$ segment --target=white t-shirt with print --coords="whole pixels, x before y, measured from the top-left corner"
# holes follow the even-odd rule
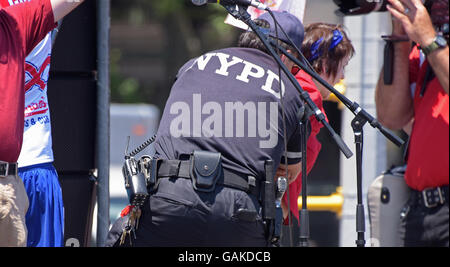
[[[50,111],[47,96],[47,84],[49,77],[52,42],[51,33],[48,33],[46,37],[42,40],[26,58],[25,71],[25,108],[24,135],[22,147],[18,162],[20,167],[24,167],[37,164],[52,162],[54,160],[52,148],[51,126],[50,119]]]

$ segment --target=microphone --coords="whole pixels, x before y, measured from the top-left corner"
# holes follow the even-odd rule
[[[266,10],[268,7],[260,2],[256,0],[192,0],[193,5],[201,6],[210,3],[217,3],[223,5],[238,5],[251,6],[257,8],[261,10]]]
[[[277,208],[281,207],[281,201],[283,197],[285,192],[286,192],[288,187],[288,183],[287,178],[283,177],[279,177],[277,180],[277,189],[275,201],[276,205]]]

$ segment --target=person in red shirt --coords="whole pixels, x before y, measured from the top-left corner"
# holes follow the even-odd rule
[[[376,104],[379,121],[387,127],[393,129],[400,129],[413,120],[413,126],[410,138],[407,157],[407,166],[405,177],[406,184],[411,188],[411,195],[402,212],[402,220],[400,232],[405,246],[449,246],[449,209],[448,205],[449,193],[448,188],[449,178],[449,57],[448,36],[449,14],[448,0],[441,0],[427,1],[423,4],[421,0],[410,0],[390,1],[388,9],[393,17],[393,37],[402,37],[407,36],[415,45],[408,41],[394,42],[394,77],[391,85],[385,84],[382,71],[376,90]]]
[[[25,216],[28,206],[28,200],[22,180],[17,175],[17,162],[21,149],[24,125],[24,73],[25,58],[40,41],[55,27],[55,23],[84,1],[82,0],[77,1],[55,0],[35,0],[21,6],[22,4],[0,9],[0,91],[1,95],[0,102],[0,198],[0,210],[0,246],[26,246],[27,230],[25,224]]]
[[[354,53],[354,48],[344,30],[343,26],[339,25],[323,23],[314,23],[305,27],[305,37],[301,48],[302,52],[317,73],[329,84],[334,86],[344,78],[344,70]],[[330,91],[302,70],[295,66],[292,71],[301,86],[310,96],[313,101],[322,112],[326,115],[323,106],[323,101],[329,97]],[[316,137],[323,125],[313,117],[310,117],[311,132],[307,142],[307,174],[311,171],[316,161],[322,146]],[[302,188],[301,179],[302,173],[300,173],[295,180],[290,182],[289,189],[289,201],[291,214],[298,220],[299,219],[298,200]],[[289,224],[287,192],[283,197],[282,208],[283,208],[284,224]],[[282,167],[277,170],[277,176],[282,176],[285,171]]]

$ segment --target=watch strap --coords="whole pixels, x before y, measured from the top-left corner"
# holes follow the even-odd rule
[[[429,45],[425,47],[421,47],[421,49],[426,56],[427,56],[434,51],[440,48],[445,47],[445,45],[443,46],[438,43],[437,40],[440,37],[438,36],[435,38],[434,38],[433,42]]]

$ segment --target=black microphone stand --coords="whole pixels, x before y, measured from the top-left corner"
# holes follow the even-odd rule
[[[405,142],[400,138],[384,127],[372,116],[365,110],[361,108],[359,104],[350,100],[344,95],[337,90],[320,77],[314,70],[312,70],[302,62],[291,54],[287,52],[284,48],[280,46],[272,39],[270,42],[272,46],[277,46],[281,52],[285,55],[292,61],[296,64],[309,75],[324,86],[340,100],[355,116],[359,116],[367,122],[369,122],[372,127],[379,130],[385,137],[398,146],[402,146]]]
[[[364,206],[362,200],[362,165],[363,143],[363,127],[366,122],[366,120],[357,114],[353,120],[352,119],[351,125],[353,129],[354,133],[356,149],[356,153],[357,185],[357,196],[356,219],[356,224],[357,238],[356,243],[357,247],[365,247],[365,219]]]
[[[335,94],[338,99],[347,107],[350,109],[355,116],[351,123],[354,134],[356,148],[357,192],[356,223],[357,236],[356,245],[359,247],[365,247],[365,242],[364,238],[365,230],[365,218],[362,191],[362,165],[363,143],[363,127],[368,121],[372,127],[379,130],[382,134],[399,147],[403,145],[405,141],[395,135],[390,131],[382,126],[379,122],[366,111],[360,107],[358,103],[351,101],[321,78],[317,73],[285,50],[284,48],[278,45],[275,41],[271,40],[271,45],[278,47],[280,51],[303,70],[317,81],[326,87],[330,91]]]
[[[308,241],[310,236],[309,221],[309,213],[307,207],[307,151],[308,129],[309,118],[313,115],[311,111],[306,105],[301,112],[299,115],[300,119],[301,145],[302,159],[302,174],[301,179],[302,189],[302,206],[299,217],[300,223],[299,246],[302,247],[308,247],[309,243]]]

